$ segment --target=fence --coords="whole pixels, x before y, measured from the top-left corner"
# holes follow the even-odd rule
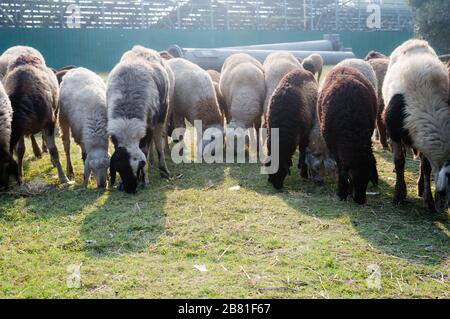
[[[87,67],[96,71],[108,71],[116,64],[122,54],[134,45],[139,44],[159,50],[163,50],[172,44],[177,44],[183,47],[220,47],[283,42],[304,41],[322,39],[324,33],[316,31],[308,32],[286,31],[235,31],[191,30],[145,29],[134,30],[120,29],[54,29],[38,28],[34,29],[12,28],[0,28],[0,52],[14,45],[27,45],[35,47],[43,53],[46,58],[48,65],[56,67],[72,64]],[[362,57],[370,50],[377,50],[388,54],[399,44],[412,36],[412,32],[338,32],[345,47],[351,47],[357,56]]]

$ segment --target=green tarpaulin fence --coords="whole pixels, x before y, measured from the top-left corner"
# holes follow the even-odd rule
[[[12,28],[0,28],[0,52],[14,45],[28,45],[36,48],[43,53],[49,66],[58,67],[71,64],[86,67],[96,71],[108,71],[117,63],[122,53],[137,43],[158,50],[163,50],[172,44],[177,44],[182,47],[195,47],[202,48],[246,45],[285,42],[319,40],[323,38],[324,32],[269,31],[217,31],[146,29],[52,29],[38,28],[34,29]],[[363,57],[369,50],[376,50],[388,54],[399,44],[413,36],[411,32],[339,32],[342,42],[346,48],[352,48],[356,56]]]

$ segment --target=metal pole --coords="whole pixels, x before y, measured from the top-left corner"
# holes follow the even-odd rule
[[[336,31],[340,30],[339,29],[339,0],[335,0],[335,17]]]
[[[102,25],[104,29],[106,25],[105,18],[105,7],[104,0],[102,0],[102,13],[101,11],[102,19]]]
[[[181,22],[180,7],[179,0],[177,3],[177,29],[181,29]]]
[[[306,31],[307,26],[306,15],[306,0],[303,0],[303,18],[304,30]]]
[[[213,30],[214,30],[214,22],[213,7],[213,0],[210,0],[210,29]]]
[[[312,32],[314,29],[314,9],[313,0],[310,0],[310,26]]]
[[[286,0],[284,0],[284,25],[286,31],[287,28],[287,4]]]
[[[360,32],[361,28],[360,26],[361,18],[361,0],[358,0],[358,5],[357,3],[358,7],[358,29]]]

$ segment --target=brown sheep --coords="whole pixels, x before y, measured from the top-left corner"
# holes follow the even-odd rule
[[[12,131],[10,145],[10,152],[12,154],[17,145],[17,152],[19,171],[19,175],[23,177],[23,158],[25,151],[25,147],[24,136],[44,131],[47,141],[48,147],[52,162],[57,168],[60,182],[64,183],[69,182],[62,169],[55,141],[55,128],[58,111],[58,107],[59,89],[56,77],[52,71],[44,65],[42,61],[33,55],[22,54],[9,65],[6,78],[4,79],[5,85],[5,89],[10,99],[13,110]]]
[[[370,51],[367,55],[364,60],[367,61],[369,61],[373,59],[380,59],[380,58],[384,59],[389,58],[389,57],[379,52],[375,51]]]
[[[269,102],[268,115],[268,140],[267,147],[269,157],[272,153],[271,147],[271,128],[279,128],[279,167],[277,173],[269,175],[269,181],[277,189],[282,189],[285,177],[290,171],[292,164],[292,158],[298,146],[300,153],[299,163],[298,166],[301,171],[301,175],[304,179],[308,177],[308,169],[305,162],[306,148],[308,145],[310,132],[313,125],[313,121],[317,99],[317,95],[318,85],[312,73],[302,69],[298,69],[288,73],[280,82],[273,94]]]
[[[322,133],[332,156],[336,160],[338,168],[338,195],[341,200],[346,200],[351,191],[354,202],[361,204],[365,203],[367,185],[370,180],[374,184],[378,184],[378,176],[376,166],[376,161],[372,152],[371,136],[374,129],[377,112],[377,98],[374,88],[363,74],[354,68],[346,67],[338,67],[331,71],[327,78],[319,97],[318,104],[318,112]]]

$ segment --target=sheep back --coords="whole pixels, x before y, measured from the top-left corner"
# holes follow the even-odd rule
[[[94,148],[107,149],[108,145],[107,120],[106,97],[106,86],[102,78],[95,73],[85,68],[77,68],[68,71],[61,84],[60,93],[59,115],[61,119],[69,125],[71,129],[71,133],[76,143],[81,144],[85,147],[87,153]]]
[[[280,82],[286,74],[295,69],[301,68],[300,62],[291,53],[284,51],[278,51],[272,53],[268,55],[264,62],[263,66],[264,70],[264,75],[266,87],[266,96],[263,109],[264,114],[266,114],[269,102],[272,94]]]
[[[371,65],[367,62],[361,59],[346,59],[335,66],[335,68],[346,67],[354,68],[361,72],[370,82],[374,89],[377,95],[378,89],[378,82],[377,77],[374,70]]]
[[[213,126],[222,126],[222,122],[221,113],[219,108],[213,83],[208,73],[192,62],[179,58],[168,60],[167,64],[173,72],[175,78],[175,82],[173,102],[173,111],[176,116],[181,116],[185,118],[192,124],[197,120],[202,120],[203,129]]]

